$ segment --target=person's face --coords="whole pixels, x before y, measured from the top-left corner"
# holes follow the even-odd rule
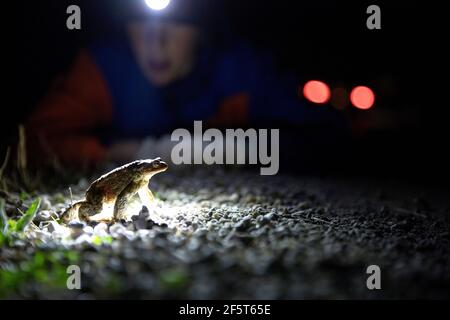
[[[195,50],[198,35],[198,31],[195,27],[187,25],[169,22],[157,21],[146,21],[144,22],[131,22],[128,28],[132,48],[142,71],[150,82],[157,86],[165,86],[185,76],[193,69]]]

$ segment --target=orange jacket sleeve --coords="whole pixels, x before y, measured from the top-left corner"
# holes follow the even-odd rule
[[[78,55],[75,62],[66,77],[54,86],[32,114],[26,126],[28,140],[30,141],[30,149],[41,158],[48,159],[55,156],[63,163],[76,166],[94,165],[105,159],[106,149],[92,131],[104,127],[110,124],[112,116],[112,101],[106,84],[100,71],[87,50],[82,50]]]

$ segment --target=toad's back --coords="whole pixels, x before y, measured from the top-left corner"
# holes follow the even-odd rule
[[[128,185],[137,178],[136,176],[136,168],[140,165],[136,162],[131,163],[115,169],[105,174],[93,182],[86,192],[86,200],[94,202],[102,198],[112,200]]]

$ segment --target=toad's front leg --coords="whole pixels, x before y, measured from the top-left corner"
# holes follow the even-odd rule
[[[144,205],[149,209],[154,201],[154,197],[147,184],[146,185],[140,188],[138,192],[139,197],[143,205]]]
[[[142,185],[138,182],[131,182],[117,197],[114,207],[114,218],[116,221],[123,220],[121,219],[126,220],[127,218],[127,214],[126,209],[129,202],[132,198],[137,193],[141,186]]]

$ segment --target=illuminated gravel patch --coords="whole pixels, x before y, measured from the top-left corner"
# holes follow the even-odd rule
[[[137,205],[128,209],[134,213],[130,221],[120,223],[88,225],[74,221],[67,227],[48,220],[63,211],[68,201],[56,193],[48,196],[35,223],[37,227],[28,229],[27,239],[20,240],[0,253],[1,266],[17,266],[36,252],[61,248],[74,251],[80,255],[80,266],[84,273],[84,286],[80,298],[124,297],[129,298],[246,298],[347,298],[444,297],[450,290],[450,258],[449,223],[444,219],[449,207],[432,200],[416,198],[424,192],[404,187],[393,188],[402,192],[392,192],[374,182],[371,187],[366,181],[337,181],[314,178],[262,177],[253,172],[200,170],[192,172],[168,172],[155,178],[150,185],[158,200],[147,212]],[[380,264],[386,271],[384,280],[386,285],[382,292],[370,292],[365,285],[365,268],[371,264]],[[52,294],[79,298],[66,290],[51,293],[29,282],[26,289],[36,296],[47,297]],[[87,186],[83,181],[77,186],[73,186],[74,200],[79,199]]]

